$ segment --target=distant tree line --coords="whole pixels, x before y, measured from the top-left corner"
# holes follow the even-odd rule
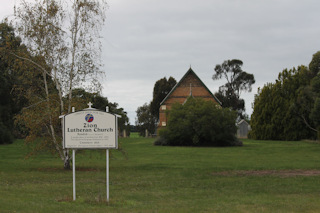
[[[296,68],[286,69],[279,73],[278,79],[273,83],[267,83],[263,88],[259,88],[257,96],[255,95],[253,112],[251,118],[251,124],[252,130],[250,133],[250,137],[254,139],[283,140],[290,140],[313,139],[320,138],[320,67],[320,51],[313,55],[313,56],[308,68],[307,66],[300,66]]]

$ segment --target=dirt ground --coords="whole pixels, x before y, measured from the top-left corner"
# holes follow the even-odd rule
[[[267,170],[247,171],[243,171],[239,170],[241,171],[229,171],[217,172],[213,172],[212,175],[217,176],[275,176],[284,177],[303,176],[316,176],[320,175],[320,170]]]

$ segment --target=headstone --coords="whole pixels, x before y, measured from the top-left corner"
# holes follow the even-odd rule
[[[242,120],[237,124],[238,128],[237,133],[237,137],[242,138],[246,138],[248,137],[248,133],[250,129],[250,125],[244,120]]]

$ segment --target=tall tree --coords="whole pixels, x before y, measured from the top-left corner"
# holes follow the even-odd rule
[[[222,106],[225,107],[231,108],[234,110],[238,111],[238,115],[242,117],[245,110],[244,100],[240,98],[241,92],[246,91],[251,92],[252,88],[251,86],[255,83],[254,75],[246,72],[242,70],[243,61],[236,59],[232,59],[234,60],[229,60],[225,61],[221,64],[216,65],[215,69],[215,73],[212,78],[215,80],[224,78],[228,81],[224,85],[219,87],[219,92],[215,94],[220,101],[222,102]]]
[[[151,110],[150,104],[145,103],[143,106],[138,107],[136,112],[137,114],[137,118],[135,123],[137,127],[140,136],[145,136],[145,130],[148,130],[149,133],[154,133],[156,129],[156,127],[157,119],[152,115]]]
[[[310,84],[312,74],[308,68],[304,66],[302,66],[290,70],[284,69],[279,75],[275,83],[269,83],[259,90],[257,95],[255,96],[254,109],[251,119],[251,124],[252,130],[250,134],[253,138],[258,139],[287,140],[299,140],[308,138],[313,140],[316,136],[316,129],[314,126],[314,122],[310,116],[310,114],[314,105],[313,94]]]
[[[313,77],[319,74],[320,68],[320,51],[318,51],[318,52],[314,54],[311,61],[309,65],[309,68],[311,72]]]
[[[4,143],[8,143],[10,139],[12,140],[14,134],[15,137],[20,136],[19,131],[15,129],[13,124],[14,116],[17,113],[25,106],[29,103],[28,102],[26,90],[31,88],[40,87],[39,78],[41,81],[41,78],[33,73],[34,67],[26,65],[22,60],[18,59],[8,52],[18,52],[22,55],[26,56],[30,56],[25,47],[26,46],[21,45],[21,39],[15,35],[13,27],[6,22],[2,22],[4,23],[0,23],[0,77],[1,81],[0,88],[0,94],[1,98],[0,107],[0,121],[2,127],[3,133],[0,134],[4,140],[3,141]],[[32,82],[32,86],[30,86],[31,82],[26,83],[23,79],[27,76],[33,76],[34,82]],[[25,82],[26,84],[22,83]]]
[[[12,59],[6,55],[6,48],[15,49],[20,46],[20,42],[14,35],[13,28],[5,23],[1,23],[0,26],[0,101],[1,99],[0,106],[0,144],[12,143],[13,139],[13,132],[11,131],[13,128],[13,118],[12,120],[13,112],[12,107],[14,106],[13,102],[13,98],[11,94],[11,91],[13,87],[16,77],[12,71]]]
[[[314,54],[311,61],[309,65],[309,69],[311,73],[311,77],[313,77],[311,80],[310,86],[305,89],[305,90],[309,90],[308,95],[302,96],[303,98],[305,97],[309,98],[307,104],[303,105],[303,106],[307,105],[309,108],[309,114],[310,124],[306,123],[310,128],[316,132],[317,132],[318,138],[319,140],[320,138],[320,87],[320,51],[318,51],[318,52]]]
[[[93,91],[100,91],[100,83],[99,79],[102,74],[100,69],[101,65],[99,59],[101,48],[99,32],[105,19],[105,12],[106,2],[103,0],[88,1],[84,0],[74,0],[69,2],[70,4],[57,0],[37,0],[33,2],[22,0],[20,5],[15,12],[16,18],[15,23],[18,31],[24,42],[33,56],[38,56],[40,60],[34,60],[34,58],[27,58],[12,52],[18,58],[22,58],[36,66],[42,73],[44,85],[46,109],[45,115],[47,116],[48,128],[52,144],[58,152],[64,163],[64,168],[70,168],[70,163],[69,150],[62,150],[60,133],[59,128],[55,124],[56,113],[61,114],[71,111],[72,97],[72,89],[79,87],[86,87]],[[50,94],[47,78],[49,76],[53,81],[56,88],[56,94]],[[64,100],[64,94],[68,94],[68,98]],[[38,113],[35,109],[33,113]],[[56,109],[52,108],[59,107]]]
[[[151,109],[151,114],[157,119],[155,120],[159,120],[159,110],[161,101],[166,97],[173,87],[177,84],[176,80],[172,77],[170,76],[168,79],[165,77],[157,81],[154,86],[153,93],[153,100],[152,100],[150,105]]]

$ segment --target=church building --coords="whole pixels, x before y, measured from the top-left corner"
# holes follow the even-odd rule
[[[202,98],[206,100],[215,102],[217,104],[222,105],[221,103],[199,78],[194,71],[190,68],[187,72],[182,78],[172,89],[160,104],[159,117],[159,121],[158,128],[166,127],[167,123],[167,111],[171,109],[172,104],[177,102],[181,104],[185,103],[190,96],[196,98]]]

